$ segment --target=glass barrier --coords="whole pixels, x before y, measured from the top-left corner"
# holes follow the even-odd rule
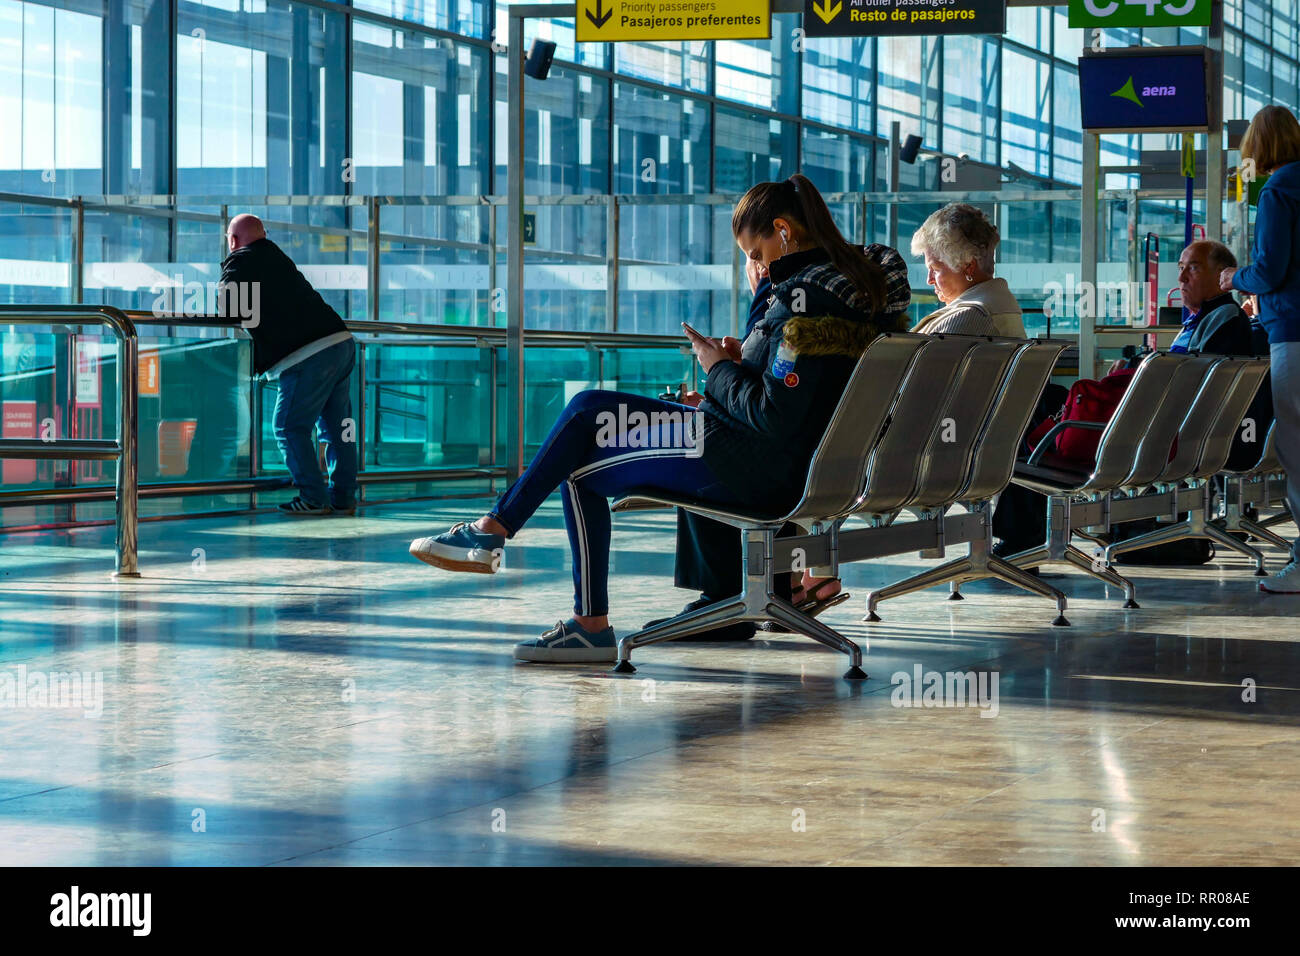
[[[214,309],[226,220],[233,211],[255,211],[313,284],[344,317],[467,327],[504,327],[506,211],[502,197],[263,197],[193,198],[180,207],[157,197],[9,201],[0,206],[0,297],[22,303],[101,303],[153,312],[207,315]],[[530,333],[677,335],[682,321],[716,336],[742,330],[751,300],[742,260],[729,228],[735,196],[635,193],[627,196],[534,196],[525,215],[525,326]],[[1176,259],[1183,242],[1183,209],[1177,197],[1108,189],[1100,199],[1097,288],[1083,289],[1078,193],[950,194],[979,202],[1003,234],[996,268],[1023,306],[1028,334],[1070,338],[1090,311],[1098,326],[1144,324],[1149,297],[1142,254],[1146,233],[1159,236],[1162,254],[1155,296],[1161,306],[1177,283]],[[229,330],[141,325],[140,475],[143,486],[285,477],[273,430],[276,385],[252,380],[247,338]],[[353,380],[364,471],[376,474],[436,469],[501,468],[506,461],[507,405],[502,341],[443,336],[370,338],[359,349],[363,371]],[[112,437],[115,351],[111,340],[96,330],[0,328],[0,389],[4,436]],[[694,364],[679,347],[530,341],[525,348],[525,456],[535,453],[560,407],[580,389],[605,386],[654,396],[694,382]],[[949,196],[842,192],[826,196],[840,229],[856,241],[880,241],[897,203],[899,247],[909,261],[914,322],[939,305],[910,246],[911,231]],[[0,462],[0,492],[110,486],[114,463],[7,461]],[[142,497],[141,515],[247,508],[260,495],[273,502],[288,491],[241,490],[174,498]],[[111,500],[0,508],[3,527],[111,516]],[[493,478],[453,478],[379,485],[383,493],[442,494],[455,486],[491,491]],[[1127,336],[1098,337],[1098,369],[1120,355]],[[379,282],[377,299],[370,295],[373,255]]]
[[[222,224],[235,211],[253,211],[327,301],[348,319],[468,326],[505,326],[506,209],[501,196],[355,197],[351,196],[283,197],[261,196],[214,202],[200,196],[178,207],[153,196],[0,204],[0,294],[12,302],[73,302],[196,315],[213,312],[220,261],[226,253]],[[716,336],[742,329],[751,297],[729,224],[735,196],[643,192],[614,196],[532,196],[525,211],[525,327],[529,329],[676,335],[683,321]],[[915,321],[936,307],[923,264],[909,252],[912,234],[927,215],[948,201],[971,199],[994,219],[1001,233],[997,270],[1028,312],[1051,311],[1053,333],[1077,334],[1077,315],[1070,309],[1043,310],[1056,282],[1067,288],[1081,278],[1081,224],[1077,192],[1031,192],[873,193],[827,193],[828,204],[840,229],[855,241],[886,241],[890,206],[898,206],[897,245],[909,262]],[[1178,197],[1107,189],[1099,205],[1098,282],[1127,284],[1142,278],[1142,237],[1154,231],[1162,240],[1161,296],[1176,284],[1175,251],[1182,247],[1183,207]],[[1099,310],[1099,324],[1126,321],[1125,313]],[[371,256],[377,257],[378,293],[371,301]],[[1197,198],[1193,210],[1198,222],[1204,220],[1204,200]]]
[[[221,484],[288,476],[273,433],[277,383],[251,377],[251,343],[241,330],[153,326],[139,326],[139,464],[141,517],[221,512],[287,500],[293,489],[231,491]],[[454,477],[458,469],[500,468],[506,459],[507,411],[504,346],[468,339],[357,336],[362,371],[353,375],[354,432],[361,447],[362,472],[369,475],[429,473],[415,480],[369,484],[362,493],[369,500],[427,495],[486,494],[501,489],[500,479]],[[69,437],[113,439],[116,426],[116,354],[113,336],[54,327],[0,329],[0,420],[5,438]],[[674,347],[545,344],[525,348],[525,446],[528,457],[536,453],[564,403],[583,389],[600,387],[651,396],[695,385],[693,355]],[[0,460],[0,494],[59,489],[70,494],[111,488],[116,462]],[[113,520],[112,494],[103,500],[56,501],[30,500],[0,508],[0,529]],[[161,497],[150,489],[195,484],[185,495]]]

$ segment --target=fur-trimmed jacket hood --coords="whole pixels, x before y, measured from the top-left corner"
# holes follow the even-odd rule
[[[713,471],[751,507],[767,506],[775,512],[793,505],[802,491],[809,462],[861,353],[880,332],[905,330],[910,293],[905,259],[894,249],[874,244],[863,252],[885,272],[886,306],[877,312],[821,248],[792,254],[772,262],[765,311],[757,301],[752,312],[761,313],[743,342],[740,362],[721,361],[709,371],[701,407],[705,417],[703,456]]]

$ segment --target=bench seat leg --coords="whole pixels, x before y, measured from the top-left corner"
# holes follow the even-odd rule
[[[1070,622],[1064,617],[1067,606],[1067,600],[1064,593],[1009,562],[993,556],[988,557],[988,570],[991,575],[1001,580],[1055,601],[1057,606],[1058,615],[1052,622],[1053,626],[1068,626]]]
[[[864,680],[868,677],[861,667],[862,653],[860,647],[854,642],[818,620],[797,610],[787,602],[772,595],[766,607],[766,615],[794,631],[849,656],[850,666],[843,678],[850,680]]]
[[[971,579],[969,575],[974,571],[975,563],[969,555],[945,563],[924,571],[905,579],[868,592],[866,603],[866,613],[863,620],[877,623],[880,619],[876,612],[876,607],[882,601],[949,582],[956,583]]]
[[[660,624],[620,638],[618,642],[618,661],[614,672],[623,673],[634,673],[635,669],[630,662],[631,651],[636,648],[683,637],[726,624],[745,620],[747,607],[746,594],[736,596],[675,617]]]
[[[1285,539],[1257,523],[1243,518],[1236,522],[1237,528],[1249,534],[1259,540],[1264,541],[1287,551],[1291,550],[1291,543]]]
[[[948,582],[952,586],[954,595],[961,583],[993,577],[1054,601],[1057,606],[1057,618],[1052,622],[1056,627],[1069,624],[1064,615],[1068,601],[1063,593],[1013,565],[988,553],[986,548],[982,550],[973,549],[971,554],[870,592],[867,597],[867,609],[863,621],[877,622],[881,619],[876,612],[877,605],[882,601]]]
[[[1266,576],[1265,561],[1264,555],[1260,550],[1245,543],[1236,538],[1214,524],[1205,524],[1200,530],[1200,536],[1209,538],[1221,546],[1234,550],[1248,557],[1255,562],[1256,567],[1254,572],[1255,576]]]
[[[1125,595],[1125,608],[1134,609],[1141,607],[1135,599],[1135,586],[1131,580],[1121,575],[1108,565],[1099,565],[1098,561],[1071,544],[1066,550],[1062,560],[1115,587],[1121,588]]]
[[[1197,512],[1192,518],[1164,526],[1142,535],[1109,545],[1105,551],[1106,562],[1110,562],[1115,554],[1137,550],[1153,545],[1191,538],[1208,538],[1221,546],[1238,552],[1250,558],[1255,564],[1255,576],[1266,575],[1264,555],[1261,551],[1237,539],[1214,524],[1205,522],[1203,514]]]
[[[850,666],[844,677],[850,680],[864,680],[868,677],[861,667],[862,651],[856,643],[811,616],[799,611],[775,594],[772,556],[775,529],[746,529],[742,553],[744,582],[741,594],[689,612],[619,639],[617,663],[613,669],[615,673],[630,674],[636,671],[630,660],[632,649],[679,638],[725,624],[749,621],[757,622],[775,620],[793,631],[849,656]]]

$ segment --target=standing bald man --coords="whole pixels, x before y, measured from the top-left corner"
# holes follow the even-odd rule
[[[354,514],[356,506],[357,453],[351,417],[351,377],[355,362],[354,342],[341,317],[321,297],[282,250],[268,238],[261,220],[251,214],[241,214],[232,219],[226,232],[230,254],[222,263],[221,285],[227,292],[218,297],[223,314],[246,319],[243,325],[253,339],[255,372],[278,382],[279,390],[274,415],[274,435],[299,494],[279,508],[290,515]],[[329,481],[321,473],[312,429],[318,428],[325,444]],[[255,314],[249,315],[243,304],[256,303]],[[232,302],[242,303],[237,311],[230,308]]]

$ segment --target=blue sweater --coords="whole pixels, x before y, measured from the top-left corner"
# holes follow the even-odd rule
[[[1300,342],[1300,162],[1292,162],[1277,168],[1261,190],[1257,212],[1255,242],[1250,265],[1237,271],[1233,280],[1233,288],[1247,293],[1260,295],[1260,321],[1267,333],[1270,344]]]

